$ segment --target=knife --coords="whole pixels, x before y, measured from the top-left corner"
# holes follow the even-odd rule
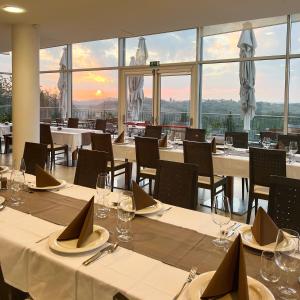
[[[92,262],[98,258],[105,252],[109,250],[112,246],[112,244],[110,244],[100,250],[94,255],[88,259],[83,262],[82,264],[86,266],[90,264]]]

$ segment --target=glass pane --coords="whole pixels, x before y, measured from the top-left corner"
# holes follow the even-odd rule
[[[146,66],[151,61],[160,61],[160,63],[175,63],[191,61],[195,61],[196,57],[196,28],[187,30],[165,33],[144,36],[148,53],[148,58],[146,62]],[[136,57],[136,52],[138,47],[139,41],[139,37],[132,38],[126,38],[126,65],[130,65],[131,57]]]
[[[239,63],[224,63],[220,64],[203,65],[203,92],[202,113],[202,126],[214,133],[224,133],[226,130],[231,131],[242,131],[244,126],[240,117],[239,88],[240,90],[239,75]],[[257,139],[260,131],[267,130],[271,130],[282,131],[283,127],[284,95],[284,76],[285,64],[284,60],[274,60],[270,61],[259,61],[255,62],[256,70],[255,96],[256,98],[256,114],[251,123],[250,139]]]
[[[72,83],[73,88],[72,92],[73,96],[72,111],[73,116],[82,119],[87,119],[104,118],[109,119],[117,117],[118,105],[118,71],[116,70],[104,71],[90,71],[74,72]]]
[[[40,70],[42,71],[59,70],[60,68],[60,63],[64,50],[65,46],[60,46],[58,47],[48,48],[40,50]]]
[[[191,84],[191,75],[176,75],[164,76],[164,74],[161,78],[161,91],[160,114],[160,124],[165,125],[181,125],[185,126],[190,124],[190,106]]]
[[[11,122],[12,118],[12,80],[11,76],[4,75],[0,75],[0,123],[7,122],[7,121]]]
[[[89,68],[93,68],[112,67],[118,65],[118,39],[109,39],[107,40],[102,40],[82,43],[74,44],[72,46],[72,69]]]
[[[236,32],[226,33],[217,35],[207,36],[203,38],[203,60],[215,60],[235,58],[239,58],[239,48],[237,47],[241,33],[241,30]],[[255,56],[260,56],[281,55],[285,54],[286,44],[286,24],[282,24],[280,25],[270,26],[259,28],[255,28],[254,31],[257,43],[257,47],[255,52]]]
[[[0,53],[0,73],[3,72],[7,73],[11,73],[12,71],[12,57],[11,52],[7,52],[9,53]]]
[[[141,122],[143,123],[146,122],[152,123],[153,112],[153,100],[152,93],[153,79],[152,75],[146,75],[140,74],[142,75],[127,76],[127,82],[126,80],[127,88],[126,87],[127,95],[127,106],[126,119],[130,128],[132,122],[136,123]]]
[[[294,22],[292,23],[291,34],[291,52],[294,53],[300,53],[300,22]]]
[[[296,133],[300,133],[300,84],[299,86],[300,78],[300,59],[292,59],[290,62],[290,81],[289,102],[289,122],[288,120],[289,128],[289,132]]]
[[[54,120],[59,117],[66,117],[61,115],[61,97],[60,92],[58,88],[58,84],[60,73],[44,73],[40,75],[40,91],[41,89],[40,98],[40,117],[41,121]]]

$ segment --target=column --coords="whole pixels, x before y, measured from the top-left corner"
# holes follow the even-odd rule
[[[24,146],[26,141],[31,142],[39,142],[40,106],[39,68],[39,50],[40,46],[39,39],[39,31],[37,25],[21,24],[12,25],[12,110],[13,132],[13,158],[16,163],[19,163],[23,155]]]

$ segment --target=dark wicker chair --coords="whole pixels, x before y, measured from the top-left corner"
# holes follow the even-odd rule
[[[113,150],[112,146],[111,135],[106,133],[100,134],[92,133],[91,136],[92,150],[103,151],[107,153],[107,169],[111,174],[111,192],[114,188],[114,178],[120,175],[125,174],[125,184],[127,189],[130,190],[131,186],[132,163],[127,160],[114,159]],[[125,170],[118,173],[114,173],[121,170]]]
[[[300,180],[296,179],[287,178],[278,176],[271,176],[270,181],[270,193],[268,205],[268,213],[279,228],[285,228],[294,230],[300,233],[300,224],[299,220],[300,212]]]
[[[47,146],[48,156],[49,157],[50,155],[50,169],[52,169],[55,164],[55,156],[57,155],[64,154],[66,162],[67,167],[68,165],[68,160],[69,162],[68,153],[68,145],[58,145],[53,143],[53,141],[50,126],[49,124],[40,124],[40,142],[41,144],[45,144]]]
[[[255,148],[249,148],[249,168],[250,186],[248,207],[247,218],[247,222],[249,225],[254,200],[255,202],[255,213],[256,215],[258,204],[258,199],[269,200],[270,175],[286,176],[286,155],[285,151],[277,150],[270,150]]]
[[[162,130],[162,126],[159,126],[147,125],[145,129],[145,132],[144,137],[156,138],[159,139],[161,138]]]
[[[285,150],[285,147],[288,147],[291,141],[296,141],[298,145],[298,150],[297,154],[299,154],[300,152],[300,135],[292,134],[285,135],[279,134],[278,137],[278,148],[284,150]]]
[[[48,154],[47,150],[47,146],[44,144],[26,142],[25,145],[23,154],[23,158],[25,162],[26,169],[26,173],[30,174],[35,175],[35,166],[38,165],[42,168],[44,169],[45,165],[47,161],[47,154]]]
[[[164,203],[189,209],[196,210],[197,206],[197,177],[198,169],[197,165],[185,163],[181,163],[168,161],[159,161],[158,163],[156,179],[155,178],[154,197]]]
[[[248,149],[248,133],[246,132],[225,132],[225,141],[227,136],[228,138],[230,135],[233,139],[233,147],[238,148]],[[246,178],[242,178],[242,198],[244,201],[245,187],[246,185],[246,190],[248,193],[248,179]]]
[[[77,118],[69,118],[68,120],[67,127],[70,128],[78,128],[79,123],[79,119]]]
[[[61,118],[56,118],[56,126],[59,127],[63,127],[64,125],[64,120]]]
[[[98,130],[102,130],[104,134],[106,131],[106,127],[107,121],[104,119],[96,119],[95,129]]]
[[[275,140],[277,143],[279,133],[278,132],[268,131],[264,131],[260,132],[260,141],[262,142],[265,137],[271,138],[269,139],[274,142]]]
[[[103,173],[107,173],[107,153],[93,150],[79,149],[77,165],[75,174],[74,183],[75,184],[91,188],[95,188],[97,180],[98,174]]]
[[[214,174],[212,152],[212,147],[211,143],[204,143],[189,141],[183,141],[184,157],[184,163],[191,163],[197,165],[198,169],[198,176],[197,183],[199,188],[209,189],[211,193],[211,206],[212,206],[215,195],[221,192],[226,192],[226,185],[227,181],[226,177],[220,176]],[[220,186],[222,189],[217,190]]]
[[[206,131],[205,129],[191,128],[187,127],[185,133],[185,140],[190,141],[201,142],[205,142],[205,137]]]
[[[155,179],[156,175],[157,164],[159,160],[159,151],[158,142],[157,138],[143,137],[136,137],[135,139],[136,161],[137,167],[136,182],[138,183],[145,179],[149,179],[149,194],[152,195],[152,180]]]

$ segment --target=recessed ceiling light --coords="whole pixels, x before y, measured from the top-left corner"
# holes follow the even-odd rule
[[[4,5],[6,6],[2,6],[2,10],[6,11],[5,12],[18,14],[26,12],[27,11],[23,8],[18,6],[12,5]]]

